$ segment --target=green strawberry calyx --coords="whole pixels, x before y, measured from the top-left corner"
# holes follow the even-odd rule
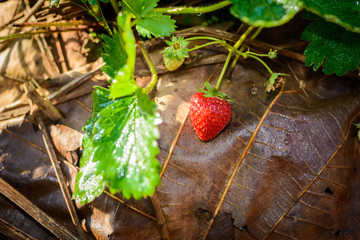
[[[181,58],[185,58],[189,57],[188,50],[186,47],[189,43],[188,41],[184,40],[184,38],[182,37],[177,38],[174,36],[173,36],[171,41],[166,41],[167,45],[169,45],[168,47],[164,48],[165,49],[161,52],[164,53],[164,58],[174,59],[175,58],[180,61],[183,59]]]
[[[217,89],[216,88],[212,89],[209,82],[205,82],[205,87],[206,89],[197,88],[197,91],[204,93],[203,97],[217,97],[217,98],[226,100],[230,102],[233,100],[229,98],[226,94],[221,92]]]

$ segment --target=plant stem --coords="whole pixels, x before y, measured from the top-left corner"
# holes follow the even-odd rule
[[[215,89],[219,89],[219,87],[221,83],[221,81],[226,71],[228,65],[232,56],[232,51],[230,50],[225,62],[219,77],[216,85]]]
[[[259,35],[263,28],[262,26],[258,28],[255,32],[250,38],[250,39],[254,39]]]
[[[250,38],[250,39],[254,39],[256,38],[263,28],[264,27],[259,27],[255,32]],[[235,68],[237,62],[239,57],[240,57],[240,54],[238,54],[233,61],[231,67],[231,69]],[[240,53],[241,52],[243,51],[245,47],[243,45],[240,49]]]
[[[245,54],[247,56],[251,55],[261,57],[269,57],[269,56],[268,52],[267,54],[261,54],[253,52],[246,51],[248,52],[242,53]]]
[[[204,36],[197,36],[199,37],[194,37],[183,39],[187,41],[200,40],[206,40],[217,41],[221,41],[220,39],[212,37]]]
[[[113,34],[104,16],[99,2],[97,0],[96,5],[99,10],[100,15],[99,16],[100,22],[110,34],[112,36]]]
[[[110,2],[116,14],[118,14],[120,10],[117,4],[117,1],[115,0],[110,0]]]
[[[82,27],[80,28],[69,28],[65,29],[49,30],[41,30],[26,32],[22,33],[12,34],[0,37],[0,41],[5,40],[3,41],[14,39],[26,37],[42,34],[58,33],[62,32],[79,31],[83,31],[88,29],[88,27]]]
[[[154,65],[147,51],[140,40],[138,40],[137,44],[147,64],[152,75],[151,81],[150,82],[143,90],[143,92],[147,94],[152,90],[156,83],[158,78],[156,70]]]
[[[270,68],[263,60],[258,57],[251,54],[249,54],[248,57],[255,59],[261,63],[268,71],[272,76],[273,72]]]
[[[198,14],[204,13],[211,12],[225,7],[231,4],[231,2],[227,0],[226,0],[219,3],[212,5],[204,7],[181,7],[161,8],[155,8],[154,11],[157,12],[171,14],[187,14],[185,13],[193,14],[200,13]]]
[[[233,52],[237,50],[244,41],[251,31],[253,30],[254,26],[250,26],[245,32],[246,33],[243,33],[239,39],[231,49],[229,49],[229,53],[225,62],[222,70],[218,79],[215,89],[219,89],[220,85],[227,68],[233,53]]]
[[[109,26],[108,25],[106,20],[101,10],[100,4],[97,1],[95,5],[88,4],[90,5],[90,7],[86,4],[82,5],[77,2],[73,0],[70,0],[71,3],[85,10],[86,11],[98,21],[108,32],[112,37],[113,35],[113,34]]]
[[[204,47],[214,44],[218,44],[219,42],[212,41],[214,42],[210,42],[202,45],[199,45],[187,50],[188,52],[196,50],[201,48]]]
[[[254,28],[254,26],[250,26],[241,36],[237,42],[235,43],[234,48],[234,49],[238,49],[240,46],[244,41],[250,33]]]
[[[70,27],[74,26],[83,25],[93,26],[100,25],[96,22],[92,22],[80,20],[75,20],[77,21],[66,21],[48,22],[26,22],[22,24],[13,24],[14,27],[52,27],[50,26],[59,27]]]

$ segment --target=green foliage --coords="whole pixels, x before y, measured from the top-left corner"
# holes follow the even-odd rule
[[[143,89],[137,86],[133,76],[136,56],[135,40],[132,30],[132,14],[125,11],[118,14],[118,22],[119,32],[115,32],[114,37],[104,36],[104,48],[107,53],[101,54],[106,65],[102,69],[110,78],[110,85],[109,89],[99,87],[92,93],[93,103],[93,113],[82,129],[86,132],[83,139],[84,152],[80,162],[81,168],[76,178],[75,191],[73,197],[84,203],[91,201],[103,191],[106,184],[112,193],[121,191],[126,198],[132,197],[139,199],[153,194],[160,182],[159,173],[161,168],[155,157],[159,151],[156,140],[159,136],[157,124],[161,121],[155,111],[156,105],[143,91]]]
[[[136,17],[142,17],[146,14],[154,9],[157,5],[158,0],[123,0],[121,3],[121,5],[124,9],[130,12]]]
[[[200,92],[204,93],[203,97],[215,97],[229,101],[229,102],[232,101],[226,94],[219,91],[216,88],[212,89],[210,84],[209,82],[205,82],[205,90],[201,88],[197,88],[197,91]]]
[[[109,37],[108,35],[104,35],[103,39],[105,43],[103,46],[105,52],[101,54],[101,56],[106,65],[102,67],[103,72],[107,74],[111,79],[115,79],[120,68],[121,69],[126,64],[127,58],[127,54],[124,48],[124,44],[122,38],[121,33],[118,32],[114,34],[113,38]]]
[[[342,26],[348,30],[360,33],[360,4],[358,0],[338,1],[340,0],[303,0],[306,9],[322,17],[327,20]]]
[[[354,71],[359,67],[360,57],[360,35],[352,32],[347,31],[343,28],[333,23],[322,20],[318,20],[310,24],[304,31],[302,35],[302,40],[311,41],[307,47],[304,53],[306,56],[305,66],[313,66],[314,72],[322,65],[324,73],[329,74],[335,73],[340,76],[344,75],[349,71]]]
[[[259,27],[275,27],[283,24],[287,22],[294,17],[296,13],[302,9],[303,5],[302,1],[298,0],[230,0],[233,4],[230,10],[234,16],[251,25]]]
[[[102,192],[105,183],[109,188],[112,193],[121,191],[126,198],[134,197],[136,200],[153,194],[156,186],[160,184],[159,173],[161,169],[159,164],[155,157],[159,152],[156,139],[160,136],[156,125],[161,121],[155,111],[156,107],[155,103],[145,94],[139,89],[135,94],[118,98],[113,100],[109,99],[110,94],[108,90],[103,88],[98,88],[92,95],[94,103],[92,116],[87,122],[84,127],[86,133],[83,140],[84,151],[81,161],[81,169],[78,175],[74,193],[74,197],[78,199],[83,203],[91,201]]]
[[[171,33],[175,31],[176,26],[175,25],[175,20],[171,19],[171,17],[167,15],[163,15],[162,13],[152,12],[148,13],[143,17],[140,17],[137,22],[136,27],[137,31],[144,37],[152,38],[151,37],[152,34],[155,38],[156,37],[170,36]]]
[[[76,177],[75,190],[73,194],[73,198],[78,200],[82,204],[93,201],[95,198],[103,192],[105,186],[101,175],[96,173],[98,160],[94,159],[94,147],[92,139],[93,139],[92,129],[99,118],[98,113],[104,108],[112,104],[114,101],[109,99],[109,91],[103,88],[99,88],[92,93],[93,105],[93,110],[92,115],[87,121],[83,127],[83,131],[86,131],[84,136],[82,146],[83,144],[84,151],[81,157],[80,164],[80,170]]]
[[[139,33],[144,37],[152,38],[151,37],[152,34],[154,37],[159,37],[168,36],[175,31],[176,26],[175,25],[175,20],[172,20],[170,16],[155,12],[153,10],[157,5],[158,0],[151,0],[147,1],[143,0],[138,1],[136,0],[126,0],[122,2],[123,9],[130,12],[135,16],[136,20],[136,28]]]
[[[164,57],[166,57],[170,59],[174,59],[175,58],[179,60],[177,61],[181,61],[183,57],[189,57],[187,46],[190,43],[187,41],[183,39],[185,38],[181,37],[177,38],[174,36],[173,36],[171,41],[166,41],[168,47],[164,48],[165,49],[161,52],[164,53]]]
[[[136,56],[135,39],[131,27],[131,14],[126,14],[126,12],[118,14],[118,25],[120,29],[120,33],[115,34],[114,39],[106,38],[105,41],[106,42],[105,49],[107,52],[107,54],[103,54],[103,59],[107,66],[103,67],[103,71],[111,77],[110,82],[111,82],[110,91],[110,97],[116,98],[132,94],[139,88],[136,83],[133,76],[134,69]]]

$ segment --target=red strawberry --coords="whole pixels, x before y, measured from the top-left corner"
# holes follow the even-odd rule
[[[225,127],[230,121],[232,114],[232,110],[228,100],[215,96],[211,96],[213,92],[218,93],[216,89],[210,93],[205,91],[195,93],[192,97],[190,101],[190,117],[195,130],[199,138],[203,141],[209,141],[215,138]],[[221,93],[221,97],[225,95]]]

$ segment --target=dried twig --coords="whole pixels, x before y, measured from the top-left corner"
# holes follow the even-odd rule
[[[37,2],[26,14],[19,22],[19,24],[25,23],[27,20],[41,8],[45,1],[46,0],[39,0],[41,1],[37,1]],[[0,52],[4,50],[7,46],[9,42],[9,41],[0,46]],[[15,29],[10,32],[10,34],[12,34],[20,31],[21,28],[17,28],[19,29]]]
[[[4,220],[0,218],[0,232],[11,239],[18,240],[36,240],[36,238],[34,238],[21,230],[12,225]]]
[[[123,200],[112,194],[109,191],[105,190],[102,192],[111,198],[119,202],[119,203],[124,205],[134,211],[152,220],[156,221],[156,218],[148,214],[127,203]]]
[[[65,240],[76,240],[78,239],[74,234],[64,227],[56,222],[55,220],[48,215],[39,208],[28,199],[10,185],[4,180],[0,176],[0,192],[7,198],[27,213],[43,226],[59,238]]]
[[[150,198],[156,214],[157,220],[157,224],[158,224],[161,237],[162,240],[168,240],[170,239],[169,234],[167,228],[166,221],[164,215],[162,211],[162,207],[161,206],[158,198],[156,192],[155,192],[153,196]]]
[[[56,122],[63,121],[65,121],[63,117],[57,109],[49,100],[46,96],[42,96],[36,91],[36,87],[37,87],[41,89],[42,88],[33,83],[36,83],[34,80],[29,82],[29,84],[25,84],[24,86],[25,90],[27,93],[28,98],[31,99],[32,103],[38,107],[42,112],[52,120]]]
[[[23,99],[20,99],[16,101],[3,107],[0,107],[0,114],[5,111],[19,107],[21,107],[28,104],[28,102],[27,101]]]
[[[47,64],[45,64],[45,66],[49,66],[51,68],[47,71],[50,73],[52,73],[52,76],[55,76],[59,74],[59,71],[55,63],[54,58],[50,50],[46,41],[43,36],[39,35],[35,35],[34,38],[37,43],[40,50],[44,59],[45,59]],[[29,0],[25,0],[26,5],[26,9],[30,14],[31,10]],[[36,22],[37,20],[35,16],[33,15],[30,16],[31,21]]]
[[[59,98],[73,89],[79,86],[101,72],[101,67],[105,65],[104,63],[102,64],[91,71],[79,77],[68,83],[55,92],[50,95],[49,98],[50,100],[54,100],[59,99]]]
[[[71,195],[68,188],[61,170],[60,166],[58,162],[57,156],[54,149],[52,141],[45,124],[41,116],[37,114],[36,119],[38,123],[40,131],[41,130],[44,143],[48,154],[50,159],[61,189],[63,195],[68,209],[71,217],[72,221],[76,228],[79,236],[82,239],[86,239],[86,237],[76,213],[75,207],[71,199]]]

